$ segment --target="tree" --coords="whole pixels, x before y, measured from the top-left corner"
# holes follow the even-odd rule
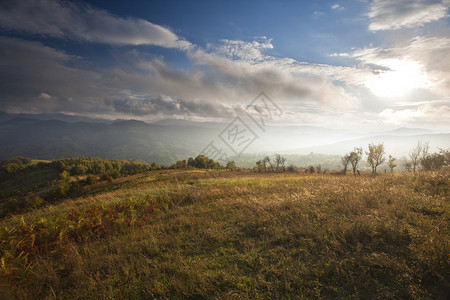
[[[317,165],[316,166],[316,172],[320,174],[322,169],[322,168],[321,164]]]
[[[265,171],[267,168],[267,163],[270,167],[272,172],[274,171],[273,166],[271,162],[271,160],[269,156],[265,156],[267,157],[264,157],[262,161],[264,166]]]
[[[281,154],[276,154],[275,157],[274,161],[276,165],[276,171],[279,172],[279,167],[282,166],[284,172],[284,167],[286,159],[286,158],[280,155]]]
[[[349,153],[348,158],[349,161],[352,166],[353,174],[356,175],[356,170],[359,163],[362,158],[363,149],[361,148],[355,147],[353,151]]]
[[[395,163],[396,159],[397,158],[395,158],[391,155],[389,155],[389,160],[388,160],[390,171],[393,172],[394,168],[397,167],[397,164]]]
[[[185,160],[180,160],[178,161],[171,166],[172,169],[182,169],[186,168],[187,164],[187,161]],[[156,170],[156,166],[155,164],[155,168]],[[150,165],[153,166],[153,165],[154,164]],[[153,170],[153,167],[152,168]]]
[[[409,153],[410,160],[412,167],[414,173],[415,173],[419,166],[422,159],[423,159],[428,155],[429,147],[429,143],[427,142],[423,144],[419,141],[416,146]]]
[[[385,161],[385,159],[384,155],[385,155],[384,149],[384,145],[385,144],[381,143],[377,145],[371,143],[371,144],[368,145],[369,149],[369,151],[365,153],[368,155],[367,160],[372,169],[372,172],[375,176],[377,167]]]
[[[187,163],[188,166],[191,167],[195,167],[195,160],[191,157],[189,157]]]
[[[69,179],[70,175],[70,173],[68,171],[64,170],[59,174],[58,178],[64,181],[67,181]]]
[[[429,142],[425,142],[422,146],[421,157],[420,161],[422,170],[424,169],[424,166],[422,165],[422,161],[426,159],[429,153]]]
[[[297,167],[291,164],[291,166],[290,164],[287,168],[287,172],[293,172],[291,173],[297,172]]]
[[[411,161],[408,161],[408,160],[404,162],[404,167],[407,172],[411,172],[412,170],[412,165]]]
[[[440,150],[439,153],[444,157],[445,163],[444,161],[444,166],[448,168],[450,167],[450,152],[449,150],[439,149]]]
[[[285,167],[286,159],[285,157],[282,157],[281,164],[283,171],[284,172],[285,171]]]
[[[194,166],[197,168],[203,169],[207,168],[208,164],[208,158],[206,156],[199,154],[194,160]]]
[[[262,160],[258,160],[256,163],[258,172],[261,173],[261,170],[262,172],[265,168],[264,164]]]
[[[344,176],[346,174],[348,167],[348,166],[350,163],[350,159],[349,155],[345,155],[341,157],[341,163],[343,166],[344,167],[343,172]]]
[[[232,171],[236,169],[236,165],[235,161],[228,161],[226,165],[226,169],[232,170]]]
[[[446,160],[445,156],[443,154],[439,153],[434,153],[430,155],[425,156],[427,157],[421,159],[421,163],[422,167],[423,170],[430,171],[434,170],[436,171],[440,170],[444,167]]]

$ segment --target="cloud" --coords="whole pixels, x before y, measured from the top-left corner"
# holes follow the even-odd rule
[[[423,25],[430,22],[435,21],[448,16],[448,8],[450,4],[450,0],[379,0],[375,0],[371,3],[369,15],[370,21],[369,29],[373,31],[384,30],[394,30],[404,28],[410,28]]]
[[[69,111],[78,112],[105,111],[103,100],[111,96],[123,97],[123,92],[112,86],[104,85],[102,73],[84,69],[76,66],[85,64],[82,59],[43,45],[38,42],[32,42],[14,38],[0,37],[0,90],[2,91],[1,104],[2,109],[12,112],[54,112]]]
[[[232,107],[217,103],[209,103],[194,101],[188,101],[180,99],[175,99],[166,95],[161,95],[151,99],[138,100],[126,99],[115,99],[112,103],[116,112],[127,114],[127,115],[144,116],[150,115],[154,117],[157,116],[181,116],[185,117],[200,116],[214,118],[230,118],[234,116],[234,110]]]
[[[423,126],[438,126],[444,128],[448,128],[450,125],[450,106],[447,104],[438,106],[430,104],[425,104],[414,108],[410,108],[400,109],[388,108],[379,113],[380,118],[383,122],[393,124],[400,126],[414,126],[419,123]]]
[[[417,36],[400,45],[390,48],[379,48],[379,47],[359,49],[349,55],[371,68],[376,72],[373,76],[362,81],[366,85],[371,82],[385,83],[399,86],[392,86],[392,88],[400,87],[406,84],[405,88],[426,88],[443,95],[450,93],[450,39],[443,37],[429,37]]]
[[[29,0],[25,1],[3,1],[0,5],[0,29],[14,31],[36,35],[40,35],[59,38],[66,38],[91,42],[125,45],[152,45],[170,48],[186,49],[192,46],[189,42],[184,40],[168,29],[142,19],[134,18],[124,18],[112,15],[106,11],[95,8],[89,5],[66,1],[40,0]]]
[[[234,60],[255,61],[260,61],[264,60],[266,56],[261,52],[265,49],[274,49],[270,39],[265,38],[267,37],[262,37],[257,40],[246,42],[238,40],[232,40],[222,39],[219,44],[211,45],[213,44],[208,45],[208,50],[209,50],[217,54]]]
[[[331,8],[333,10],[337,10],[339,11],[344,9],[345,8],[340,5],[336,3],[337,4],[332,5]]]
[[[109,116],[114,114],[151,117],[155,115],[216,118],[226,118],[232,116],[245,106],[262,90],[268,92],[275,100],[288,101],[292,103],[313,102],[322,107],[333,107],[341,109],[352,105],[353,100],[342,87],[335,85],[324,76],[317,76],[296,74],[275,64],[267,64],[263,62],[251,63],[241,60],[234,60],[201,50],[187,51],[189,57],[198,67],[190,70],[180,70],[169,66],[160,59],[148,59],[137,51],[132,61],[127,61],[127,68],[116,67],[92,70],[82,68],[88,64],[81,58],[59,51],[39,43],[15,38],[0,37],[0,82],[2,93],[1,106],[9,112],[68,112],[82,114],[86,113]],[[253,62],[254,57],[240,56]],[[116,59],[121,60],[120,55]]]
[[[269,57],[256,61],[252,59],[248,61],[244,60],[235,61],[225,57],[219,56],[213,53],[207,53],[202,50],[198,49],[188,53],[189,57],[199,64],[210,67],[222,80],[228,86],[242,95],[254,96],[262,90],[267,91],[276,98],[283,100],[299,101],[312,100],[323,106],[327,106],[344,109],[352,106],[354,99],[346,93],[342,87],[335,85],[324,76],[315,76],[311,74],[304,76],[304,74],[293,74],[290,70],[281,68],[277,59],[272,59]]]

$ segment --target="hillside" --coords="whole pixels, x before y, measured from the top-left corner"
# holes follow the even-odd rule
[[[115,298],[202,299],[225,298],[262,299],[287,298],[422,298],[449,299],[449,254],[450,178],[449,173],[423,173],[415,175],[407,173],[384,174],[374,177],[364,174],[360,177],[348,176],[289,174],[262,174],[246,172],[180,171],[151,171],[128,180],[117,189],[106,187],[93,193],[4,219],[0,225],[0,250],[1,260],[0,277],[5,284],[1,287],[3,295],[15,295],[18,299],[35,298]]]

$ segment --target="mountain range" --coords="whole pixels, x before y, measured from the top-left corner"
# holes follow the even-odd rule
[[[199,122],[168,119],[150,123],[134,120],[105,120],[59,114],[12,114],[0,113],[0,159],[5,159],[17,155],[41,159],[53,159],[78,156],[91,156],[109,159],[138,160],[149,162],[155,161],[161,164],[170,164],[178,160],[196,156],[212,141],[220,141],[219,135],[229,124],[218,122]],[[355,147],[362,147],[366,150],[368,143],[385,143],[386,154],[392,154],[398,157],[406,155],[419,141],[430,142],[430,151],[434,152],[439,148],[448,149],[450,145],[450,133],[435,132],[419,128],[401,128],[391,131],[379,133],[359,134],[312,126],[271,126],[267,125],[263,131],[252,128],[259,137],[244,151],[248,154],[263,155],[277,153],[288,155],[305,155],[312,152],[333,155],[341,155],[350,151]]]

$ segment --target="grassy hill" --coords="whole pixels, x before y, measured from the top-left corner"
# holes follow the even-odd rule
[[[129,178],[117,189],[106,187],[96,193],[39,208],[24,214],[10,216],[0,222],[1,294],[20,299],[88,298],[117,299],[155,298],[186,299],[242,298],[246,299],[303,298],[435,298],[448,299],[450,271],[449,255],[450,173],[431,173],[413,174],[399,173],[360,177],[308,174],[261,174],[245,172],[167,170],[150,172]]]

